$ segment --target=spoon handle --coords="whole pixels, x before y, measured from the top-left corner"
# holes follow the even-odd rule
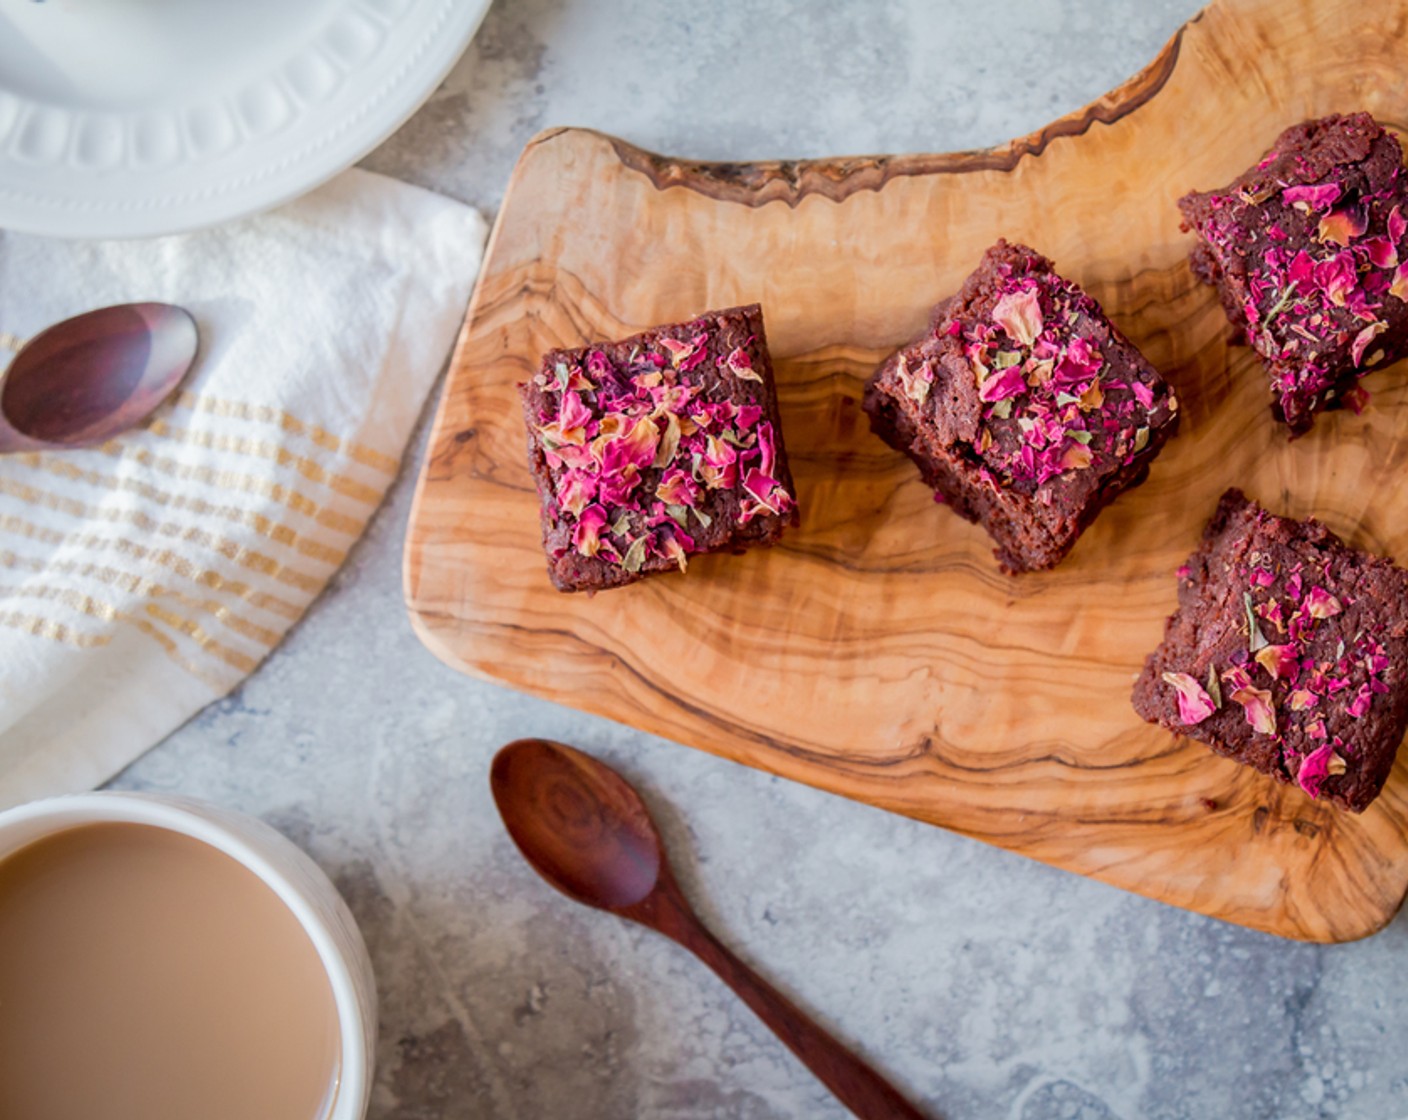
[[[860,1120],[926,1120],[894,1087],[730,951],[707,929],[674,889],[658,893],[652,925],[694,953],[724,981],[782,1041]]]

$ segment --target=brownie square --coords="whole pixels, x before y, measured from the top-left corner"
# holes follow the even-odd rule
[[[596,590],[624,585],[661,571],[686,568],[689,555],[774,543],[797,519],[795,489],[784,448],[774,380],[760,306],[756,304],[706,313],[689,322],[655,327],[619,341],[547,353],[535,378],[519,387],[527,426],[529,459],[540,499],[542,535],[552,582],[561,591]]]
[[[1215,287],[1228,317],[1263,361],[1270,383],[1275,416],[1289,426],[1291,439],[1307,432],[1321,410],[1347,406],[1359,412],[1368,395],[1357,383],[1361,376],[1408,355],[1408,194],[1399,142],[1364,112],[1305,122],[1283,131],[1270,153],[1224,188],[1189,194],[1179,201],[1184,229],[1195,230],[1201,239],[1190,259],[1196,276]]]
[[[1178,426],[1176,394],[1085,291],[1055,272],[1050,260],[1031,249],[999,240],[954,296],[935,307],[929,331],[882,362],[867,385],[864,402],[874,433],[915,462],[928,486],[959,515],[982,525],[997,544],[995,554],[1004,570],[1017,573],[1052,567],[1065,557],[1100,510],[1123,490],[1144,480],[1149,465]]]
[[[1235,490],[1227,491],[1205,530],[1201,545],[1179,572],[1179,608],[1167,622],[1164,640],[1147,661],[1133,692],[1133,706],[1144,719],[1208,744],[1215,751],[1354,812],[1362,812],[1381,791],[1408,723],[1408,574],[1388,560],[1350,547],[1318,522],[1275,517]]]

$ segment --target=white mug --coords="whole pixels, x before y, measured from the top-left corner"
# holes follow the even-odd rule
[[[364,1120],[371,1091],[377,1031],[376,989],[369,956],[352,914],[328,877],[309,856],[273,828],[255,818],[191,798],[143,793],[98,792],[39,800],[0,813],[0,860],[22,847],[45,836],[81,825],[112,822],[144,824],[169,829],[203,842],[235,859],[271,888],[294,915],[314,945],[333,991],[341,1040],[339,1085],[326,1114],[308,1120]]]

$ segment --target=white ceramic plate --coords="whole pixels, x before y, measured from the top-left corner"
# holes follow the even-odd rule
[[[67,237],[139,237],[181,231],[259,211],[301,194],[357,160],[393,131],[430,95],[466,47],[489,5],[489,0],[0,0],[0,228]]]

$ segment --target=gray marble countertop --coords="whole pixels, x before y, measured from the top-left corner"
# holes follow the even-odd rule
[[[453,673],[418,644],[403,610],[399,557],[424,431],[400,481],[346,568],[280,650],[235,694],[204,712],[120,776],[117,787],[186,791],[258,814],[300,842],[334,876],[363,926],[380,980],[381,1042],[372,1116],[381,1120],[646,1117],[832,1120],[846,1114],[704,967],[655,934],[567,902],[534,877],[501,830],[486,782],[496,746],[520,735],[556,736],[601,754],[637,783],[662,819],[686,889],[720,936],[875,1062],[932,1115],[952,1120],[1408,1117],[1407,1003],[1395,996],[1398,954],[1408,950],[1405,919],[1365,942],[1328,949],[1289,943],[1156,904],[946,833]],[[1027,132],[1103,93],[1149,61],[1199,0],[745,0],[701,6],[684,0],[498,0],[469,51],[434,98],[365,164],[495,211],[518,150],[542,126],[587,124],[672,155],[733,159],[980,148]]]

